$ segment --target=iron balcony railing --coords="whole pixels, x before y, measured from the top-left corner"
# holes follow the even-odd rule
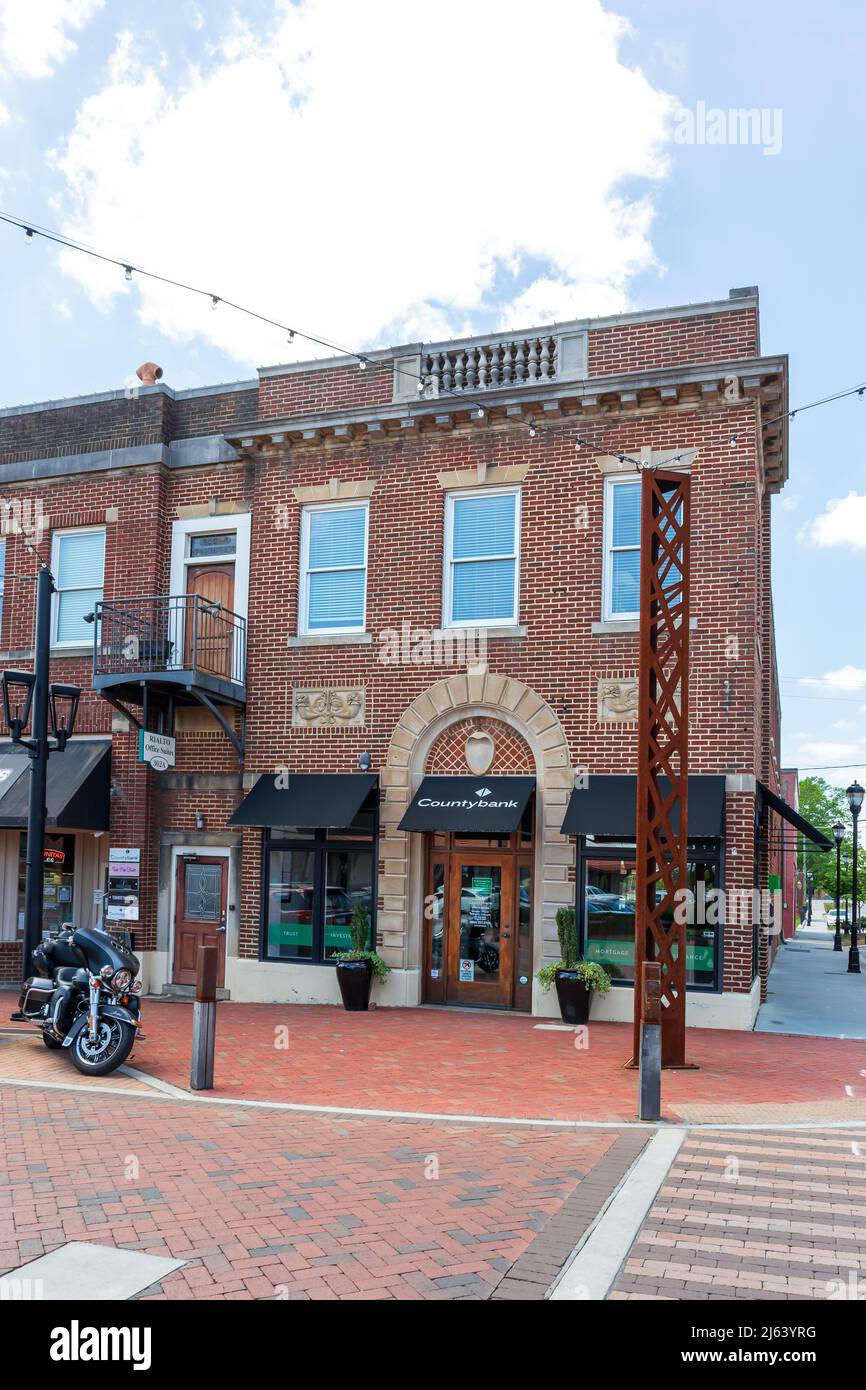
[[[245,685],[246,641],[246,619],[228,609],[199,595],[175,595],[100,602],[95,609],[94,676],[117,676],[147,673],[190,673],[193,679],[197,673],[240,686]]]

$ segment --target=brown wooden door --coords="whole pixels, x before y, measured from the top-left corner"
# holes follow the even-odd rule
[[[203,602],[189,603],[185,628],[185,664],[230,680],[232,673],[232,647],[233,629],[230,617],[234,602],[235,566],[233,560],[213,564],[191,565],[187,566],[187,595],[198,596]]]
[[[447,977],[446,1002],[461,1005],[512,1007],[514,932],[514,858],[510,856],[467,850],[451,856],[447,924]]]
[[[198,945],[216,945],[219,950],[218,985],[224,985],[228,862],[224,856],[195,856],[177,858],[174,935],[173,984],[195,984]]]

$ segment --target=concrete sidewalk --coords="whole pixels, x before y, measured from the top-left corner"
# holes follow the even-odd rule
[[[846,941],[840,954],[832,950],[833,934],[827,930],[800,931],[780,948],[769,977],[767,1002],[760,1008],[755,1031],[866,1040],[866,974],[852,975],[847,974],[848,946]],[[862,950],[862,968],[866,973],[866,950]]]

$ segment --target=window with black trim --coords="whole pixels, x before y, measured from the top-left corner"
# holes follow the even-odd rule
[[[357,902],[363,903],[370,925],[369,949],[375,949],[377,854],[375,811],[363,807],[350,828],[319,830],[277,827],[265,832],[262,959],[323,965],[351,946],[350,927]]]
[[[633,842],[618,843],[587,838],[581,850],[578,901],[578,909],[584,958],[602,964],[615,982],[634,985],[635,895],[635,847]],[[722,887],[720,845],[718,840],[690,841],[688,852],[688,888],[693,896],[694,907],[689,914],[695,920],[686,922],[686,983],[689,988],[718,990],[720,975],[720,949],[723,912],[714,892]]]

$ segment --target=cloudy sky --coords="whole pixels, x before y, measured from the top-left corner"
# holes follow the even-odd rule
[[[792,406],[864,382],[862,240],[866,213],[861,96],[866,60],[866,25],[861,0],[727,0],[550,0],[532,7],[523,0],[244,0],[0,0],[0,209],[353,348],[726,296],[730,286],[760,285],[764,351],[790,353]],[[787,761],[841,782],[866,772],[866,653],[860,616],[866,552],[866,395],[803,413],[791,425],[791,480],[775,507],[775,594]],[[312,355],[309,345],[192,296],[137,279],[0,225],[0,287],[4,309],[1,405],[119,387],[142,359],[161,362],[168,383],[178,388],[250,376],[257,365]],[[757,144],[701,141],[701,112],[759,107],[766,123]]]

